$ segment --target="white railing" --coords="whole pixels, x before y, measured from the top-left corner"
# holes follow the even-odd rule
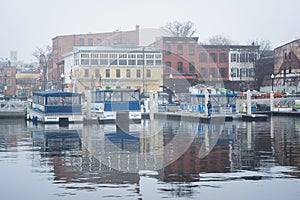
[[[24,101],[3,101],[5,102],[0,102],[0,112],[18,111],[22,112],[23,111],[25,112],[27,108],[28,104],[28,102]]]

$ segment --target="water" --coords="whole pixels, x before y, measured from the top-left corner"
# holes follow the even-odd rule
[[[140,125],[130,125],[130,134],[116,133],[115,125],[71,125],[67,127],[59,127],[55,125],[35,126],[23,120],[1,119],[0,124],[0,199],[7,199],[90,199],[215,199],[300,199],[300,119],[287,117],[273,117],[267,122],[245,122],[239,121],[210,124],[200,124],[189,122],[181,122],[162,120],[151,122],[145,121]]]

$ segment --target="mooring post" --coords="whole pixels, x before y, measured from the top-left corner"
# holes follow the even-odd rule
[[[270,93],[270,112],[273,112],[274,110],[274,93],[272,90]]]
[[[209,94],[208,90],[205,90],[204,94],[205,96],[204,106],[205,110],[204,108],[205,112],[205,114],[208,115],[209,113],[208,114],[208,109],[207,105],[209,100]]]
[[[252,114],[251,107],[251,94],[250,90],[247,90],[247,115],[251,115]]]
[[[87,119],[90,120],[91,116],[91,91],[89,90],[86,91],[87,105],[87,107],[86,110],[87,108],[86,113]]]

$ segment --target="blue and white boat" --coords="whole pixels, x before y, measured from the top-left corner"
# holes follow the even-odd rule
[[[48,123],[54,123],[61,124],[68,123],[83,122],[83,118],[82,109],[81,99],[82,95],[78,93],[67,92],[57,91],[39,91],[33,93],[33,96],[31,104],[27,117],[35,122]]]
[[[142,115],[140,105],[140,91],[132,89],[107,89],[105,90],[97,90],[91,92],[91,106],[92,112],[91,110],[92,115],[97,117],[98,121],[101,123],[113,123],[116,121],[117,113],[120,112],[128,112],[128,117],[130,122],[137,123],[141,123]]]

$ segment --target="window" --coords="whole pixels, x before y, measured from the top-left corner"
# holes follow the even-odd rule
[[[129,54],[128,57],[128,65],[136,65],[136,55],[134,54]]]
[[[151,78],[151,70],[149,69],[147,69],[146,73],[146,77],[149,78]]]
[[[195,49],[194,45],[189,45],[189,55],[194,55],[195,53]]]
[[[199,57],[200,62],[205,63],[207,62],[207,54],[205,53],[201,53],[200,52]]]
[[[137,57],[137,65],[144,65],[144,55],[142,54],[138,54]]]
[[[85,78],[89,77],[89,69],[84,69],[84,77],[87,77]]]
[[[147,54],[146,57],[146,65],[154,65],[154,55],[152,54]]]
[[[226,63],[227,61],[226,53],[220,53],[220,63]]]
[[[242,53],[241,55],[240,53],[240,62],[245,62],[246,60],[246,54]]]
[[[0,69],[0,76],[4,76],[4,70],[2,69]]]
[[[118,54],[109,54],[109,59],[110,65],[117,65],[118,64],[117,55]]]
[[[97,39],[97,45],[100,46],[102,42],[102,40],[101,39]]]
[[[170,44],[166,44],[166,55],[170,55],[171,53],[171,48]]]
[[[7,77],[10,77],[12,73],[10,70],[7,70],[7,74],[6,72]]]
[[[226,68],[220,68],[220,74],[222,78],[226,78],[227,77],[226,74]]]
[[[216,68],[212,68],[210,69],[211,75],[213,78],[217,77]]]
[[[120,78],[121,76],[120,69],[116,69],[116,78]]]
[[[80,38],[79,40],[79,44],[80,46],[84,46],[84,38]]]
[[[106,74],[106,78],[110,78],[110,69],[107,69],[105,70]]]
[[[249,56],[249,62],[254,62],[255,61],[254,58],[254,53],[250,53]]]
[[[141,76],[141,71],[142,70],[138,69],[136,71],[136,78],[140,78]]]
[[[6,84],[7,82],[7,86],[12,86],[12,80],[11,79],[7,79],[7,80]]]
[[[232,53],[231,56],[231,62],[236,62],[237,60],[236,54],[234,53]]]
[[[237,77],[237,68],[232,68],[231,71],[230,76],[233,77]]]
[[[178,62],[177,72],[178,71],[180,73],[184,72],[183,71],[183,62]]]
[[[100,54],[100,65],[108,65],[108,54]]]
[[[91,65],[98,65],[98,54],[93,53],[92,55],[91,53]]]
[[[100,70],[99,69],[95,69],[95,76],[96,78],[100,78]]]
[[[93,39],[89,38],[88,41],[88,46],[93,46]]]
[[[166,71],[167,73],[171,72],[171,63],[172,62],[168,61],[166,63]]]
[[[177,44],[177,51],[178,55],[183,55],[183,47],[180,43],[178,46]]]
[[[162,63],[162,55],[160,54],[155,54],[155,65],[161,65]]]
[[[131,70],[130,69],[126,69],[126,77],[129,78],[131,77]]]
[[[119,57],[119,65],[127,65],[127,54],[120,54]]]
[[[190,73],[194,73],[195,71],[194,62],[190,62],[189,65],[189,71]]]
[[[204,78],[208,77],[207,76],[207,69],[205,68],[201,68],[200,71],[200,75]]]
[[[216,63],[217,61],[217,54],[215,53],[210,53],[210,58],[211,60],[209,61]]]

